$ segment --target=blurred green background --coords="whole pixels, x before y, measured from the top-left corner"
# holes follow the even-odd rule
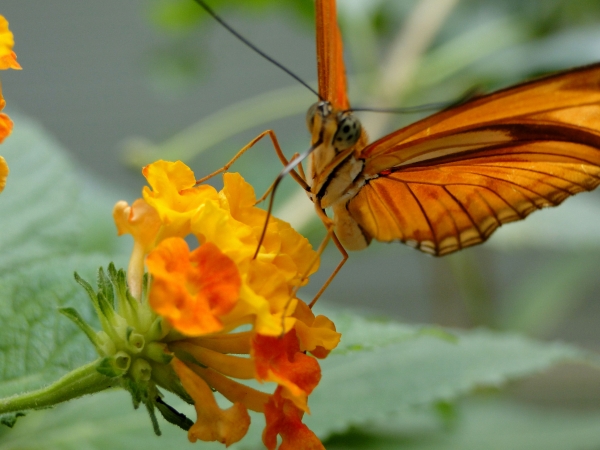
[[[287,156],[303,151],[310,145],[303,117],[314,96],[281,71],[260,58],[207,17],[191,0],[106,0],[98,2],[3,0],[0,11],[10,22],[22,71],[1,74],[8,113],[20,112],[36,119],[64,144],[88,181],[86,194],[104,199],[105,209],[90,211],[89,225],[111,230],[110,210],[116,200],[138,198],[144,181],[139,168],[154,157],[186,159],[199,177],[221,166],[241,147],[265,128],[274,129]],[[600,259],[600,192],[580,194],[556,209],[533,213],[525,222],[503,226],[486,244],[438,260],[401,245],[375,243],[364,252],[353,254],[339,276],[332,283],[322,301],[367,309],[375,313],[408,321],[464,327],[486,325],[493,328],[518,330],[536,337],[561,339],[592,349],[600,349],[597,263]],[[338,0],[348,68],[350,98],[355,106],[406,106],[457,99],[471,88],[488,91],[551,71],[600,61],[600,3],[596,0],[468,0],[458,1]],[[309,83],[315,85],[316,71],[311,0],[213,1],[209,3],[238,31]],[[600,390],[594,377],[579,368],[543,380],[559,402],[598,406]],[[288,178],[276,199],[277,209],[317,243],[325,233],[300,189]],[[234,166],[262,194],[281,168],[268,141],[260,143]],[[363,114],[366,130],[375,138],[417,118]],[[320,272],[302,292],[307,298],[317,290],[340,258],[333,246],[325,254]],[[117,252],[125,242],[98,239],[98,245],[110,245]],[[536,397],[528,385],[520,395]],[[575,387],[565,388],[564,377]]]

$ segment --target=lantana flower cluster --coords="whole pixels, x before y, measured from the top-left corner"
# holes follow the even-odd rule
[[[16,55],[13,50],[14,42],[14,38],[12,33],[8,27],[8,21],[0,14],[0,69],[21,69],[16,59]],[[5,114],[0,112],[0,144],[11,133],[13,125],[9,117]],[[0,154],[0,193],[4,189],[9,171],[8,166],[4,158]],[[1,85],[0,86],[0,110],[1,112],[6,103],[2,96]]]
[[[267,213],[256,206],[255,190],[237,173],[226,173],[223,177],[223,189],[219,191],[206,184],[198,185],[191,169],[181,162],[158,161],[145,167],[143,173],[151,187],[144,187],[143,197],[130,204],[119,202],[113,210],[119,234],[129,233],[133,236],[134,245],[127,273],[129,292],[140,302],[146,301],[168,324],[159,338],[173,357],[169,363],[188,396],[193,400],[198,419],[188,430],[189,440],[218,441],[228,445],[238,441],[245,435],[250,424],[248,410],[264,413],[266,422],[262,440],[268,449],[275,449],[281,437],[281,449],[311,449],[324,448],[319,440],[302,422],[303,413],[309,412],[308,397],[317,385],[321,376],[318,358],[323,358],[338,344],[340,337],[331,321],[323,316],[315,316],[306,304],[295,297],[295,293],[318,268],[318,256],[307,240],[283,221],[270,217],[266,229]],[[275,385],[267,391],[254,389],[243,382],[251,379]],[[218,392],[233,404],[230,408],[220,409],[213,392]],[[156,383],[177,393],[162,376]],[[146,269],[151,277],[147,290],[144,275]]]

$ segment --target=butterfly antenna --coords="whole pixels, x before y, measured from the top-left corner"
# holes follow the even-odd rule
[[[218,15],[202,0],[195,0],[204,10],[233,35],[248,47],[268,61],[282,70],[308,89],[315,95],[320,98],[316,90],[289,69],[265,53],[229,25]]]
[[[267,214],[265,222],[253,259],[257,258],[260,248],[265,237],[268,224],[271,216],[274,203],[274,196],[277,188],[282,179],[288,174],[314,151],[317,147],[321,145],[322,141],[319,140],[306,151],[292,159],[283,169],[278,175],[273,184],[267,210]]]
[[[458,106],[467,102],[478,98],[485,94],[485,92],[481,86],[474,86],[465,92],[459,99],[452,103],[448,105],[445,109],[449,109]]]
[[[453,106],[454,102],[452,103],[433,103],[409,107],[393,108],[383,108],[361,107],[351,108],[350,112],[370,112],[381,113],[404,114],[413,114],[423,112],[428,112],[436,110],[439,110]]]
[[[349,111],[355,112],[359,111],[364,112],[393,113],[398,114],[411,114],[423,112],[427,112],[437,110],[442,110],[449,109],[467,102],[482,95],[482,91],[479,86],[470,89],[458,99],[451,102],[430,103],[428,104],[399,108],[377,108],[361,107],[353,108]]]

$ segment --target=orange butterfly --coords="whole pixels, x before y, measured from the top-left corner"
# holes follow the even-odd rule
[[[318,213],[331,226],[342,245],[349,250],[358,250],[366,247],[372,239],[388,242],[400,241],[432,255],[443,255],[484,242],[501,224],[522,219],[535,210],[559,204],[569,196],[596,188],[600,183],[600,64],[575,69],[492,93],[440,112],[390,134],[370,144],[358,121],[349,110],[341,36],[337,25],[335,0],[316,0],[317,58],[320,101],[309,109],[307,120],[312,136],[312,152],[309,157],[306,181]],[[327,219],[322,210],[331,207],[334,218]]]

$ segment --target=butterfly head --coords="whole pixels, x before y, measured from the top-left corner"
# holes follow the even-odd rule
[[[321,101],[312,105],[309,109],[306,116],[307,126],[313,137],[317,131],[321,141],[328,145],[330,144],[338,153],[347,149],[355,145],[361,137],[361,126],[360,122],[351,111],[335,111],[330,102],[325,101]],[[330,136],[330,140],[326,138]]]

